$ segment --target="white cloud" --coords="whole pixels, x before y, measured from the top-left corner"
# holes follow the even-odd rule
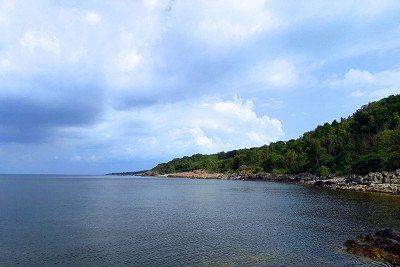
[[[149,9],[154,9],[160,6],[162,1],[158,0],[145,0],[143,1],[145,6]]]
[[[399,7],[399,2],[396,0],[383,0],[379,1],[371,0],[359,0],[359,6],[358,4],[356,9],[353,5],[353,7],[356,14],[362,17],[367,18],[373,18],[378,15],[395,7]]]
[[[50,33],[45,33],[34,31],[29,31],[24,34],[20,40],[20,45],[25,48],[29,50],[32,54],[37,49],[42,49],[42,50],[56,54],[60,54],[60,45],[58,40],[57,37]]]
[[[350,93],[350,95],[354,97],[362,97],[366,94],[364,92],[360,90],[357,90]]]
[[[97,12],[91,11],[86,14],[85,19],[90,25],[96,25],[101,21],[101,17]]]
[[[373,73],[366,70],[351,69],[345,73],[342,79],[336,77],[325,81],[328,85],[333,86],[347,86],[362,85],[370,86],[393,87],[398,87],[400,84],[400,69],[391,69]]]
[[[212,46],[230,46],[239,44],[258,35],[278,28],[282,26],[283,22],[274,15],[272,11],[268,9],[268,1],[264,0],[251,0],[247,1],[225,0],[220,1],[206,0],[201,1],[175,1],[173,8],[173,16],[171,19],[174,25],[185,25],[185,30],[193,33],[194,37],[206,44]]]
[[[300,75],[299,71],[296,67],[293,62],[285,59],[275,59],[274,61],[259,64],[251,70],[249,75],[251,80],[254,82],[263,84],[263,85],[271,87],[287,87],[297,85],[300,81]]]
[[[0,71],[3,70],[9,69],[12,65],[10,60],[6,57],[2,58],[0,58]]]
[[[362,88],[362,90],[358,89],[350,92],[350,95],[354,97],[366,97],[374,99],[379,99],[388,96],[392,94],[396,94],[400,93],[400,69],[391,69],[373,73],[366,70],[351,69],[346,73],[345,73],[343,78],[339,78],[336,76],[326,81],[325,80],[325,84],[335,88],[342,88],[348,90],[354,90],[354,87]]]
[[[350,85],[352,84],[369,83],[374,83],[376,78],[375,75],[374,75],[368,71],[363,70],[365,71],[354,69],[350,69],[345,75],[344,82]]]
[[[134,70],[139,64],[142,59],[142,57],[140,54],[133,50],[130,51],[122,52],[118,55],[117,60],[117,65],[121,71],[126,72],[128,72]]]
[[[370,92],[369,96],[374,99],[380,99],[386,97],[390,95],[395,95],[400,93],[400,85],[399,85],[395,88],[388,88],[378,89],[371,92]]]
[[[4,23],[5,24],[6,24],[10,13],[11,13],[14,7],[15,3],[14,2],[16,1],[12,0],[4,0],[0,2],[0,25]]]
[[[8,27],[0,27],[0,42],[2,46],[0,50],[0,60],[7,54],[7,60],[13,67],[11,75],[15,77],[21,76],[25,77],[39,75],[47,76],[51,72],[58,70],[63,73],[74,73],[81,72],[88,76],[104,77],[111,85],[125,79],[130,87],[137,82],[134,77],[144,76],[142,72],[136,75],[137,66],[144,61],[148,63],[159,58],[151,51],[165,29],[165,21],[160,9],[146,9],[141,2],[116,2],[110,7],[106,4],[98,6],[99,10],[94,10],[78,7],[71,7],[67,4],[32,1],[16,2],[12,5],[7,1],[0,3],[0,26],[3,21]],[[126,79],[126,71],[130,73],[131,79]],[[119,19],[114,19],[117,12]],[[145,72],[152,72],[149,68]]]
[[[177,155],[187,155],[195,153],[212,153],[224,150],[229,150],[263,145],[284,138],[283,126],[279,120],[265,115],[257,115],[254,110],[255,108],[253,102],[249,100],[245,101],[237,97],[232,100],[221,101],[217,99],[191,102],[187,103],[178,103],[160,107],[153,107],[141,110],[119,111],[110,109],[103,122],[94,127],[70,129],[69,133],[77,132],[89,136],[95,137],[99,144],[112,144],[112,150],[107,145],[107,153],[101,153],[110,157],[125,158],[141,157],[145,155],[149,157],[173,157]]]
[[[325,19],[330,18],[345,17],[349,16],[353,19],[362,20],[364,21],[373,19],[387,11],[392,10],[399,7],[399,1],[395,0],[383,0],[379,1],[373,0],[354,0],[350,1],[346,0],[329,1],[311,0],[301,2],[294,0],[288,0],[286,1],[271,1],[272,6],[276,8],[275,9],[283,18],[292,23],[296,23],[300,20],[307,19]]]

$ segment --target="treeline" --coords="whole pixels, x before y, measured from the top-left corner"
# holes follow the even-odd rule
[[[192,156],[174,159],[169,162],[157,165],[153,170],[163,173],[170,173],[202,169],[211,172],[230,172],[245,171],[253,173],[263,172],[274,173],[303,173],[307,172],[325,176],[331,174],[366,174],[373,171],[394,170],[400,167],[400,95],[396,95],[365,105],[348,118],[342,118],[339,122],[335,120],[330,124],[326,123],[313,131],[307,132],[301,137],[295,140],[275,142],[258,148],[243,149],[209,155],[196,154]]]

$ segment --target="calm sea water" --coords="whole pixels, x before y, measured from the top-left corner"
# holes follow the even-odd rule
[[[393,227],[400,230],[400,198],[395,196],[361,193],[339,192],[308,188],[296,185],[266,182],[202,180],[137,177],[24,175],[0,175],[0,265],[125,265],[147,266],[152,265],[173,266],[238,265],[260,266],[305,265],[383,265],[378,262],[346,254],[341,246],[345,240],[380,227]]]

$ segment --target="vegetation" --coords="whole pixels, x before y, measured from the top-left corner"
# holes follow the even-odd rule
[[[326,123],[318,127],[313,131],[307,132],[301,137],[295,140],[275,142],[258,148],[243,149],[209,155],[196,154],[192,156],[174,159],[169,162],[157,165],[153,170],[163,173],[170,173],[202,169],[211,172],[230,172],[245,171],[253,173],[263,172],[278,173],[302,173],[307,172],[319,175],[340,174],[366,174],[373,171],[394,170],[400,167],[400,95],[396,95],[371,103],[361,108],[348,118],[342,118],[339,122],[335,120],[330,124]]]

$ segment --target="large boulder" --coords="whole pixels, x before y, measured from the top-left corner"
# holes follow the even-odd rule
[[[346,247],[347,252],[354,254],[359,255],[365,256],[373,259],[385,261],[396,266],[400,265],[400,233],[389,228],[387,228],[382,230],[378,230],[372,233],[365,235],[359,236],[358,238],[351,240],[347,240],[344,244]]]

